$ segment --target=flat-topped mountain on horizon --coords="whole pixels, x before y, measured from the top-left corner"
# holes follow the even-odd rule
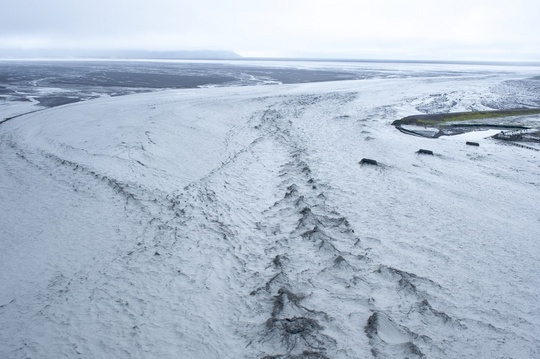
[[[238,59],[243,57],[232,51],[224,50],[189,50],[167,51],[131,50],[69,50],[51,49],[37,50],[15,49],[0,49],[0,58],[19,59],[56,58],[88,58],[111,59]]]

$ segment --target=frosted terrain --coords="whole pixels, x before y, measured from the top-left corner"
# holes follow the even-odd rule
[[[540,152],[502,144],[479,133],[433,139],[404,135],[389,124],[396,119],[421,112],[483,110],[488,108],[538,105],[539,93],[525,85],[536,69],[462,68],[451,76],[421,76],[289,85],[172,90],[93,100],[45,110],[8,120],[0,125],[0,358],[536,358],[540,357]],[[379,166],[359,165],[361,158],[377,159]],[[415,154],[419,148],[433,149],[434,157]],[[464,145],[471,137],[481,143],[478,148]]]

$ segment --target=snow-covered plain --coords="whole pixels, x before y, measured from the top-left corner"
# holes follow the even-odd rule
[[[10,120],[0,125],[0,358],[539,358],[540,348],[540,152],[503,144],[476,136],[481,147],[466,146],[464,137],[421,138],[401,134],[389,123],[422,110],[484,110],[487,104],[519,105],[540,95],[509,90],[507,83],[535,75],[487,67],[482,71],[465,71],[448,76],[426,76],[290,85],[176,90],[101,99],[49,109]],[[359,165],[361,158],[377,159],[379,166]],[[434,150],[435,156],[416,155],[419,148]]]

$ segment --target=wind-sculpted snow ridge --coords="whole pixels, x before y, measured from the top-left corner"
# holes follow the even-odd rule
[[[468,148],[460,138],[435,140],[404,136],[389,125],[396,118],[433,104],[431,94],[452,93],[465,105],[476,103],[473,97],[507,78],[439,79],[426,78],[346,82],[248,89],[200,89],[103,100],[55,109],[9,121],[0,126],[0,180],[3,210],[0,220],[5,231],[0,262],[2,292],[0,298],[0,357],[16,358],[99,357],[132,358],[481,358],[536,357],[540,352],[536,335],[540,328],[538,255],[538,154],[484,140],[479,148]],[[358,161],[365,157],[376,159],[382,166],[359,166]],[[417,156],[418,148],[432,148],[438,156]]]

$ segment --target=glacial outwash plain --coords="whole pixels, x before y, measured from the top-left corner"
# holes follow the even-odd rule
[[[408,129],[423,132],[416,136],[399,131],[392,123],[407,116],[516,109],[540,108],[540,67],[461,64],[278,62],[130,64],[140,81],[127,86],[119,63],[73,64],[86,67],[84,78],[74,76],[53,84],[50,76],[14,84],[14,74],[0,80],[0,358],[438,358],[540,358],[540,148],[533,135],[540,126],[539,113],[514,116],[500,128],[476,126],[452,135],[431,136],[442,129],[416,123]],[[146,83],[174,70],[181,65],[193,85],[181,86],[181,78],[162,86]],[[531,136],[526,140],[498,139],[490,136],[515,129],[521,125]],[[360,163],[363,158],[374,160],[378,164]],[[420,149],[432,151],[433,155],[417,153]]]

